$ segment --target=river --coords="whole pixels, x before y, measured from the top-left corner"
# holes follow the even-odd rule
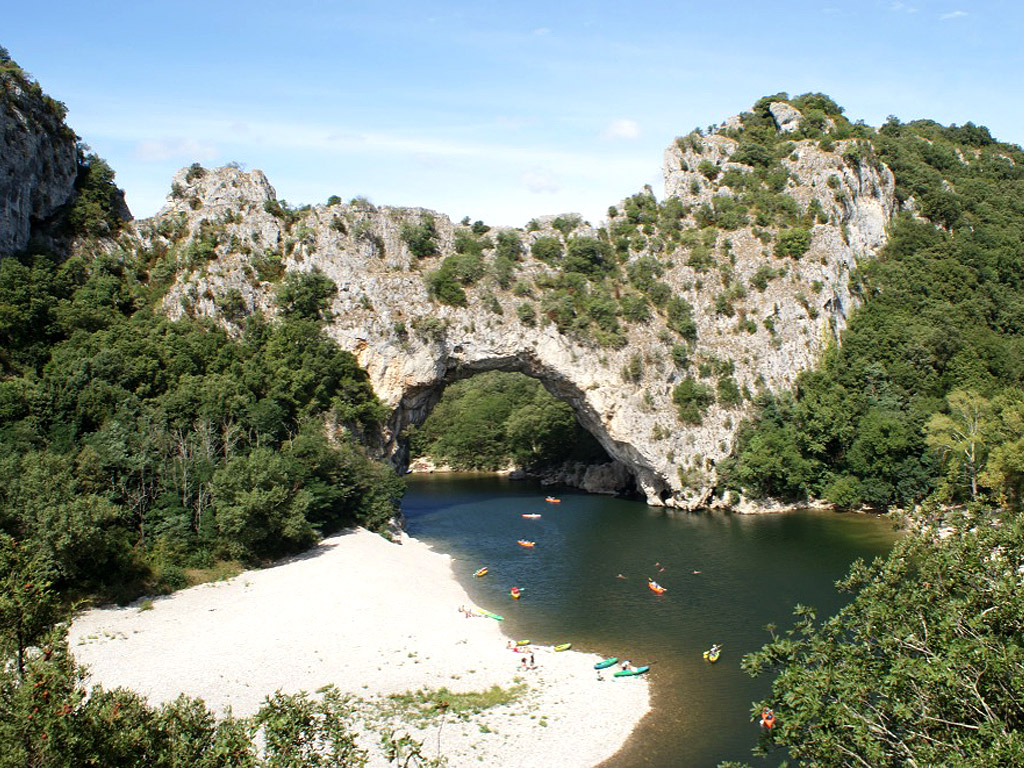
[[[673,513],[638,502],[560,490],[561,504],[544,503],[549,490],[532,483],[478,475],[411,475],[403,505],[410,534],[453,556],[455,573],[477,604],[506,616],[505,633],[546,645],[572,642],[574,648],[651,665],[652,710],[621,752],[605,764],[609,768],[710,768],[725,760],[745,761],[756,768],[777,765],[783,754],[764,759],[751,756],[760,731],[750,718],[751,703],[769,692],[769,679],[750,679],[740,668],[740,658],[767,641],[766,624],[789,628],[795,603],[814,606],[822,616],[836,612],[846,600],[833,586],[855,559],[885,555],[897,536],[889,522],[872,516],[806,511],[775,515],[743,516],[724,513]],[[710,666],[701,653],[714,642],[724,646],[720,662]],[[668,589],[658,596],[646,587],[650,577]],[[523,597],[516,602],[508,595],[510,586],[522,587]],[[537,541],[533,550],[516,545],[520,538]],[[472,573],[486,564],[489,574],[475,579]],[[523,519],[522,513],[541,514],[539,519]],[[608,678],[608,685],[629,684]]]

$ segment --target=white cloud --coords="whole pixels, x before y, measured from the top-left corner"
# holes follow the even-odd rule
[[[544,193],[555,193],[561,190],[562,186],[558,179],[550,170],[542,168],[534,168],[522,174],[521,180],[524,186],[531,192],[539,194]]]
[[[168,138],[142,140],[137,143],[135,153],[137,158],[144,161],[161,161],[178,158],[194,160],[209,160],[217,156],[217,150],[214,145],[200,142],[193,139],[186,139],[178,137],[166,137]]]
[[[533,30],[532,34],[536,36],[546,36],[551,34],[551,29],[546,27],[541,27]]]
[[[962,10],[956,10],[951,12],[940,15],[940,20],[947,20],[964,17],[970,14]]]
[[[917,13],[917,7],[903,2],[900,0],[896,0],[890,4],[889,9],[894,12]]]
[[[640,126],[636,121],[624,118],[616,120],[609,124],[602,134],[602,137],[609,139],[637,139],[640,135]]]

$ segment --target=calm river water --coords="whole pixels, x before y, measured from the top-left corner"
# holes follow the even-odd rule
[[[505,633],[546,645],[572,641],[574,648],[651,664],[652,709],[621,752],[605,764],[610,768],[706,768],[727,760],[741,760],[758,767],[776,765],[781,755],[767,761],[750,755],[760,731],[750,718],[751,703],[768,692],[769,679],[753,680],[740,670],[740,658],[769,639],[763,627],[770,622],[787,629],[795,603],[815,606],[821,616],[835,612],[845,600],[833,587],[855,559],[886,554],[896,535],[887,521],[871,517],[809,511],[781,515],[743,516],[720,513],[670,514],[639,502],[560,491],[561,504],[544,503],[548,488],[491,476],[410,476],[403,506],[410,534],[455,557],[454,571],[477,604],[506,616]],[[722,659],[713,666],[702,661],[702,651],[715,642],[723,645]],[[669,589],[657,596],[646,587],[649,576]],[[515,584],[524,589],[522,600],[513,601],[507,592]],[[516,545],[520,537],[538,542],[532,551]],[[490,569],[487,578],[473,579],[474,571],[485,564]],[[540,519],[522,519],[521,513],[541,513]]]

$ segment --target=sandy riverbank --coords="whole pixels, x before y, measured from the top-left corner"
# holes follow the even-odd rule
[[[215,712],[230,706],[237,716],[256,712],[265,696],[277,690],[312,692],[327,684],[370,701],[388,694],[445,687],[457,693],[527,683],[526,695],[510,705],[486,710],[467,722],[445,722],[440,747],[453,768],[479,764],[526,768],[592,766],[614,755],[649,708],[648,683],[643,679],[597,680],[593,654],[535,648],[536,670],[520,669],[521,655],[508,650],[499,622],[482,618],[465,619],[458,609],[471,600],[452,575],[451,559],[406,536],[400,546],[360,529],[325,540],[311,552],[263,570],[246,572],[228,581],[202,585],[153,601],[153,608],[94,609],[79,615],[72,625],[69,640],[78,660],[91,668],[92,682],[135,689],[155,703],[171,700],[182,692],[203,698]],[[424,742],[428,756],[437,754],[437,724],[413,734]]]

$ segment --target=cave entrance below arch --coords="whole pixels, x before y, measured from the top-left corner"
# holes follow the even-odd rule
[[[626,466],[613,458],[592,431],[583,423],[571,396],[558,392],[558,386],[540,376],[498,367],[479,370],[456,369],[431,385],[407,390],[392,419],[396,445],[394,462],[399,470],[428,471],[436,466],[457,470],[514,471],[514,476],[539,479],[544,483],[577,487],[594,492],[637,497],[636,480]]]

